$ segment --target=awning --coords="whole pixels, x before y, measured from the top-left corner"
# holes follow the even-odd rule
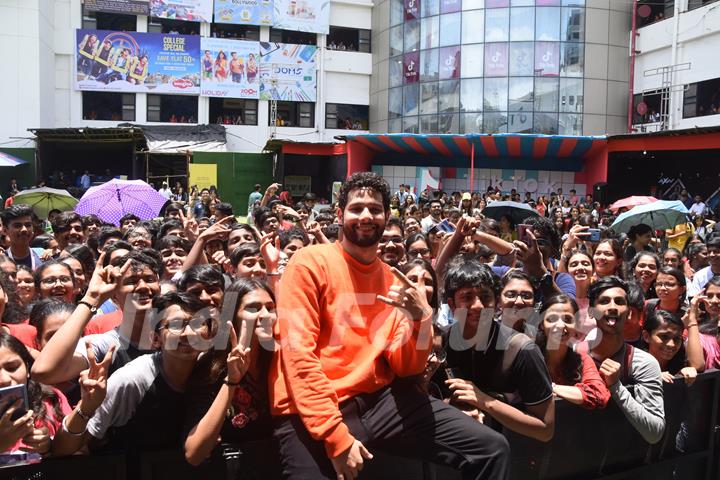
[[[188,151],[217,152],[226,152],[226,131],[224,125],[149,125],[121,124],[120,127],[130,127],[140,130],[144,136],[150,153],[184,153]]]

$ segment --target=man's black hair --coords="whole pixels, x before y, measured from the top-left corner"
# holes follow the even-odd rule
[[[164,249],[169,248],[173,248],[177,247],[182,249],[188,254],[192,247],[192,243],[186,239],[175,235],[169,235],[160,238],[156,241],[155,245],[155,249],[159,252]]]
[[[280,243],[281,249],[284,249],[292,240],[297,239],[301,240],[306,247],[309,243],[309,239],[305,231],[298,227],[292,227],[291,229],[287,230],[280,231],[279,235],[280,239]]]
[[[165,310],[174,305],[178,306],[186,313],[194,314],[206,308],[208,305],[195,295],[183,292],[171,292],[157,296],[153,300],[152,304],[153,312],[153,324],[156,332],[158,332]]]
[[[231,204],[227,202],[221,202],[216,204],[215,208],[216,212],[220,212],[231,216],[233,215],[233,208]]]
[[[340,226],[337,224],[331,223],[322,228],[322,231],[326,238],[332,242],[339,239]]]
[[[61,233],[67,231],[72,223],[78,222],[82,223],[81,217],[77,213],[70,211],[62,212],[55,217],[51,224],[54,233]]]
[[[178,229],[182,230],[184,229],[183,225],[181,221],[176,219],[169,219],[164,222],[160,228],[158,236],[159,240],[160,239],[166,236],[168,231]]]
[[[133,220],[137,223],[138,222],[140,222],[140,218],[134,214],[130,213],[127,213],[120,218],[119,223],[121,227],[126,221]]]
[[[268,218],[273,217],[278,218],[272,211],[269,207],[264,206],[256,209],[254,212],[253,216],[255,224],[258,228],[262,228],[264,223]]]
[[[207,286],[216,286],[225,291],[225,280],[221,271],[215,265],[203,264],[201,265],[194,265],[184,272],[180,278],[177,285],[179,291],[185,291],[191,283],[200,283]]]
[[[499,281],[496,275],[493,273],[491,268],[477,260],[474,255],[469,255],[463,254],[457,256],[454,262],[450,263],[445,271],[443,294],[446,302],[453,297],[457,291],[463,288],[470,287],[474,288],[484,286],[489,287],[496,296],[499,291]]]
[[[385,229],[387,229],[390,227],[394,226],[398,227],[401,233],[401,235],[404,235],[404,228],[402,220],[398,217],[390,216],[386,222]]]
[[[534,233],[537,232],[549,241],[554,251],[557,252],[560,248],[561,238],[551,219],[545,217],[533,216],[525,219],[523,223],[531,226]]]
[[[24,204],[14,204],[4,209],[0,215],[4,226],[8,227],[11,222],[19,218],[28,216],[32,217],[33,213],[32,207],[28,205]]]
[[[114,259],[111,263],[112,266],[122,267],[128,259],[131,261],[130,266],[131,269],[141,268],[147,266],[160,277],[162,276],[163,270],[162,258],[158,252],[150,248],[144,248],[131,250],[127,255]]]
[[[599,279],[595,282],[591,284],[588,290],[588,298],[590,307],[595,306],[597,300],[603,291],[613,288],[620,288],[624,290],[627,296],[629,291],[628,284],[623,280],[616,276],[607,276]]]
[[[240,262],[243,258],[251,256],[260,256],[261,254],[260,249],[258,244],[253,242],[248,242],[237,246],[230,255],[230,260],[232,265],[237,268]]]
[[[338,198],[338,207],[343,211],[347,205],[349,193],[354,190],[364,188],[370,189],[381,195],[383,207],[385,212],[389,211],[390,201],[390,189],[389,185],[385,179],[379,175],[373,172],[356,172],[341,186]]]

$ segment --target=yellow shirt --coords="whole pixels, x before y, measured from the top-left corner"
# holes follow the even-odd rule
[[[692,224],[688,223],[684,223],[675,226],[673,230],[666,230],[666,235],[675,235],[681,233],[684,235],[679,235],[675,238],[668,240],[668,247],[672,248],[676,248],[682,252],[686,242],[693,235],[694,231]]]

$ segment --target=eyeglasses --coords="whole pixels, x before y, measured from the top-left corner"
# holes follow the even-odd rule
[[[58,277],[47,277],[40,280],[40,283],[46,286],[51,286],[55,285],[58,281],[62,284],[70,284],[73,282],[73,278],[69,276],[60,276]]]
[[[399,237],[382,238],[380,242],[381,243],[386,244],[392,242],[396,244],[398,244],[402,243],[403,240],[402,237],[397,236]]]
[[[161,250],[160,253],[163,258],[168,258],[170,257],[174,254],[179,257],[183,257],[187,256],[187,252],[184,251],[186,250],[180,249],[169,249],[165,250]]]
[[[519,292],[510,290],[503,292],[503,296],[510,300],[514,300],[519,297],[524,301],[532,301],[534,298],[534,293],[525,291],[526,292]]]
[[[421,249],[410,250],[407,254],[412,257],[418,256],[416,257],[422,257],[430,254],[431,252],[428,248],[423,248]]]
[[[190,319],[171,319],[159,327],[162,329],[166,329],[171,333],[177,335],[182,334],[186,327],[189,325],[192,330],[196,333],[201,333],[199,334],[207,333],[210,329],[214,319],[208,318],[202,318],[194,317]]]
[[[656,289],[659,288],[665,288],[670,289],[678,286],[678,283],[660,282],[656,282]]]

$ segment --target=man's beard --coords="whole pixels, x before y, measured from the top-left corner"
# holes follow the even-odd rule
[[[380,240],[384,231],[384,225],[381,229],[377,224],[372,224],[376,227],[372,236],[369,237],[359,238],[354,228],[347,226],[343,223],[343,238],[347,238],[349,242],[360,247],[369,247],[377,244]]]

